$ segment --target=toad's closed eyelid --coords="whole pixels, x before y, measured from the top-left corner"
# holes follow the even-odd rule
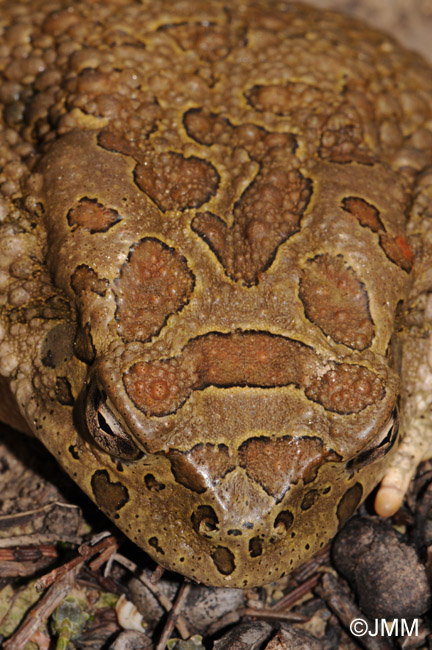
[[[116,417],[107,405],[105,392],[99,388],[96,379],[93,379],[88,390],[85,413],[86,417],[87,430],[91,437],[99,447],[114,457],[126,460],[137,460],[142,454],[129,435],[124,429]]]
[[[378,460],[388,454],[393,447],[397,439],[399,428],[399,419],[397,409],[395,409],[391,417],[381,430],[371,446],[353,459],[347,462],[346,468],[352,470],[357,470]]]

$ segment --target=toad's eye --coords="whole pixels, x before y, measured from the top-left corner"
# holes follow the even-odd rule
[[[372,446],[347,463],[347,468],[351,470],[356,470],[379,460],[390,452],[398,438],[399,426],[399,416],[397,406],[393,412],[391,417],[385,426],[381,430],[379,435]]]
[[[132,439],[125,431],[115,416],[106,404],[106,394],[99,387],[94,379],[90,386],[87,397],[86,406],[86,420],[88,431],[90,435],[98,445],[99,447],[112,456],[126,460],[134,460],[140,457],[142,453],[135,444]]]

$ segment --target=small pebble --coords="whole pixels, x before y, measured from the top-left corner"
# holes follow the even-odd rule
[[[386,521],[372,517],[356,517],[347,523],[335,540],[333,547],[333,559],[337,568],[348,581],[357,595],[360,607],[365,614],[372,618],[396,619],[401,618],[409,619],[419,617],[431,607],[431,592],[424,567],[420,561],[414,548],[403,541],[398,533]]]

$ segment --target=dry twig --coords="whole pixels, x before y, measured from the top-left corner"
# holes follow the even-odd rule
[[[185,581],[181,586],[175,602],[171,609],[161,636],[155,650],[164,650],[173,630],[176,625],[179,614],[178,613],[185,602],[186,599],[191,587],[190,583]]]
[[[131,572],[136,574],[136,576],[151,592],[155,596],[162,607],[168,612],[170,612],[172,608],[172,604],[168,597],[164,594],[158,585],[152,584],[151,579],[148,578],[144,572],[137,574],[138,567],[135,563],[120,554],[116,553],[113,557],[118,563],[128,568]],[[178,631],[182,639],[188,639],[191,635],[185,620],[180,614],[177,618],[176,625]]]
[[[25,646],[37,632],[40,625],[48,619],[48,618],[63,600],[70,590],[73,585],[76,575],[79,569],[79,564],[72,567],[51,585],[48,591],[28,614],[23,622],[18,629],[4,644],[4,650],[22,650]]]

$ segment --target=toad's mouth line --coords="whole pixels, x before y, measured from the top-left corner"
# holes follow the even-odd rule
[[[356,413],[384,398],[385,392],[382,380],[372,371],[361,365],[323,361],[319,355],[308,345],[290,338],[265,332],[249,330],[230,333],[211,332],[190,340],[177,357],[146,362],[138,361],[124,374],[123,379],[127,393],[136,406],[148,416],[164,416],[174,413],[183,405],[193,392],[212,386],[224,388],[239,387],[273,388],[293,385],[304,390],[307,398],[319,403],[328,410],[341,414]]]

